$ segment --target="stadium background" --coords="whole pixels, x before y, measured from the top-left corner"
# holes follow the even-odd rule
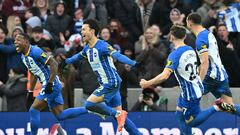
[[[117,62],[115,64],[123,80],[121,90],[122,101],[124,109],[130,111],[130,117],[145,135],[152,134],[170,134],[171,131],[178,135],[179,132],[174,113],[177,98],[179,93],[179,89],[174,76],[171,76],[169,80],[150,91],[159,95],[158,100],[154,101],[154,105],[149,105],[139,100],[139,96],[142,92],[138,84],[140,78],[149,79],[161,73],[165,65],[167,56],[173,48],[172,44],[168,39],[169,29],[174,24],[178,24],[186,26],[185,20],[187,15],[192,12],[197,12],[203,17],[203,25],[215,34],[217,40],[221,59],[229,75],[230,85],[232,89],[234,101],[240,104],[240,96],[239,92],[240,82],[240,37],[239,0],[63,0],[0,0],[0,93],[0,116],[1,120],[0,125],[0,135],[9,134],[27,134],[29,118],[27,111],[33,99],[27,98],[27,93],[28,85],[27,80],[28,74],[23,64],[20,59],[20,55],[16,53],[14,46],[14,39],[17,33],[24,32],[28,34],[31,38],[31,44],[39,46],[45,51],[56,58],[60,64],[59,55],[63,55],[69,57],[80,51],[84,46],[81,40],[80,30],[84,19],[91,18],[97,19],[102,29],[98,36],[106,41],[117,50],[134,60],[143,61],[143,69],[139,71],[130,71],[128,67]],[[65,103],[65,108],[81,106],[86,99],[97,86],[95,74],[90,70],[89,65],[84,59],[66,68],[64,73],[60,75],[61,80],[64,85],[63,92]],[[85,115],[76,119],[68,120],[62,124],[69,134],[79,134],[84,131],[87,135],[89,130],[93,134],[111,134],[116,133],[116,123],[112,123],[112,119],[104,121],[93,115]],[[202,134],[219,134],[235,135],[239,134],[239,118],[223,113],[218,113],[214,115],[200,127]],[[50,127],[57,120],[46,109],[42,116],[42,122],[43,134],[45,134]],[[205,108],[211,105],[214,99],[211,95],[203,96],[201,107]],[[195,36],[189,31],[185,43],[194,47]],[[58,5],[63,5],[63,11],[56,11]],[[41,86],[39,83],[36,88],[35,96]],[[14,71],[14,74],[9,76],[10,69]],[[101,127],[105,124],[110,127],[107,129]],[[11,85],[14,79],[15,85]],[[147,109],[141,106],[147,106]]]

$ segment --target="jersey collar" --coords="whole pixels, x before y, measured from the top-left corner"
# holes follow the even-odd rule
[[[26,54],[24,54],[24,56],[28,56],[30,52],[31,46],[32,45],[30,45],[28,50]]]

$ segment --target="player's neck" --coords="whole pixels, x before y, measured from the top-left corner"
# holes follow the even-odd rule
[[[93,36],[89,42],[90,49],[91,48],[93,48],[98,40],[98,39],[95,35],[94,38]]]
[[[30,50],[30,46],[29,46],[27,47],[26,47],[25,51],[22,53],[26,56],[29,54]]]
[[[194,28],[194,32],[195,36],[199,36],[197,35],[202,31],[206,29],[202,26],[200,25],[199,25],[198,25]]]
[[[183,40],[176,40],[172,43],[174,44],[174,48],[176,49],[182,46],[185,46],[185,44]]]

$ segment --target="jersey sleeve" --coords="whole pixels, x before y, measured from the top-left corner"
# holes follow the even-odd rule
[[[204,39],[200,39],[196,41],[196,48],[199,54],[201,54],[207,52],[208,52],[209,45],[208,42],[203,40]],[[207,38],[206,40],[208,40]]]
[[[47,63],[51,56],[50,56],[41,49],[39,48],[35,48],[37,49],[34,49],[33,53],[34,57],[42,63],[47,64]]]
[[[117,52],[111,45],[107,44],[105,44],[104,46],[103,44],[102,53],[105,55],[111,55],[115,52]]]
[[[80,50],[80,54],[83,58],[87,59],[87,52],[86,54],[87,47],[85,46],[81,52]]]
[[[167,63],[165,67],[166,68],[171,70],[172,72],[176,70],[178,66],[179,62],[179,58],[175,50],[174,52],[170,53],[169,57],[168,55]]]

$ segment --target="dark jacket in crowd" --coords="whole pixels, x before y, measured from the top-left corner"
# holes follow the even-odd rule
[[[9,78],[9,80],[4,84],[0,86],[0,95],[5,96],[6,96],[7,100],[7,111],[16,112],[23,112],[27,111],[26,106],[26,99],[27,89],[26,91],[27,78],[22,74],[18,74],[13,77]]]
[[[47,20],[46,27],[47,30],[49,31],[53,38],[54,43],[57,43],[59,47],[60,43],[59,35],[60,31],[65,37],[65,38],[69,38],[67,37],[66,37],[65,33],[67,30],[71,32],[74,30],[72,30],[73,28],[73,21],[72,17],[71,17],[65,13],[63,15],[59,16],[56,12],[56,6],[55,9],[54,15],[50,15]],[[65,7],[65,11],[66,13],[66,9]]]
[[[143,31],[141,23],[139,23],[140,19],[139,20],[139,16],[137,16],[137,12],[140,12],[138,7],[134,0],[130,0],[110,0],[111,3],[108,3],[109,5],[112,4],[109,10],[113,10],[110,12],[114,12],[114,18],[118,19],[126,29],[129,33],[129,39],[131,43],[133,43],[138,40],[139,36],[143,34]],[[111,7],[115,7],[113,8],[111,8]]]
[[[169,47],[169,42],[161,41],[160,41],[153,45],[153,48],[152,48],[148,50],[144,50],[141,52],[136,56],[136,60],[142,63],[145,69],[145,73],[143,74],[140,73],[138,78],[150,79],[156,76],[163,71],[169,51],[168,45]]]
[[[170,11],[174,8],[180,9],[181,13],[185,14],[185,16],[189,14],[190,12],[190,8],[184,4],[181,0],[176,0],[178,1],[176,5],[173,7],[170,6],[170,4],[169,0],[157,0],[153,7],[151,15],[149,19],[149,23],[150,25],[155,24],[156,24],[162,29],[166,24],[167,26],[168,22],[171,22],[169,17],[170,13]]]
[[[240,71],[239,73],[240,65],[240,60],[235,50],[232,50],[226,47],[229,43],[226,42],[217,38],[218,45],[219,49],[219,54],[223,64],[229,77],[229,83],[230,87],[240,87]]]

